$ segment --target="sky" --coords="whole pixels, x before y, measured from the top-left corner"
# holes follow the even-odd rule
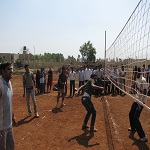
[[[140,0],[0,0],[0,53],[21,53],[24,45],[29,49],[29,52],[33,54],[55,53],[59,53],[63,54],[66,59],[69,56],[73,56],[76,58],[81,55],[79,51],[80,47],[81,46],[89,41],[93,44],[93,46],[96,50],[96,59],[104,58],[105,44],[105,30],[106,32],[106,50],[111,45],[122,29],[135,8],[139,1]]]

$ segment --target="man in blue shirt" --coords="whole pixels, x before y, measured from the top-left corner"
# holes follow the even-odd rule
[[[12,88],[10,80],[12,77],[13,68],[11,63],[7,62],[0,65],[0,71],[2,75],[2,77],[0,77],[0,150],[6,150],[11,149],[9,150],[14,150],[14,138],[13,134],[12,123],[14,123],[16,124],[15,118],[12,112],[12,97],[13,95]]]

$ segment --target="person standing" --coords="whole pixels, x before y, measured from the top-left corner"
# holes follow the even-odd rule
[[[148,65],[148,68],[146,70],[146,79],[149,84],[150,84],[150,65]]]
[[[121,70],[119,70],[119,86],[122,90],[119,90],[120,92],[118,93],[122,96],[126,95],[125,94],[125,93],[121,91],[124,90],[125,92],[126,90],[126,83],[125,79],[126,75],[126,72],[124,68],[124,65],[122,65],[121,68]]]
[[[83,84],[84,86],[84,70],[81,68],[80,70],[79,68],[78,75],[79,86],[80,88]]]
[[[75,92],[75,85],[76,73],[73,68],[72,66],[71,69],[71,70],[69,74],[70,82],[70,97],[74,96]],[[72,94],[73,94],[73,95],[72,96]]]
[[[142,74],[145,79],[146,77],[146,71],[145,64],[143,64],[143,67],[141,69]]]
[[[112,83],[113,82],[111,91],[112,95],[115,95],[119,94],[119,89],[115,86],[118,86],[117,81],[118,83],[118,75],[119,77],[117,67],[114,67],[114,68],[111,73],[112,78],[111,76]]]
[[[30,95],[31,95],[34,107],[35,118],[36,116],[38,119],[39,115],[37,109],[36,102],[35,93],[35,89],[34,91],[35,87],[35,81],[33,71],[32,73],[29,69],[29,65],[27,63],[24,67],[25,69],[25,73],[23,75],[23,79],[22,77],[23,81],[23,88],[24,90],[23,97],[25,97],[25,92],[26,94],[26,100],[28,111],[28,116],[29,118],[32,114],[31,108],[30,105]]]
[[[47,92],[50,92],[51,90],[51,89],[53,82],[53,72],[51,68],[49,68],[48,75],[47,88]]]
[[[95,73],[97,76],[97,81],[100,86],[102,85],[102,81],[103,75],[102,65],[99,65],[99,66]]]
[[[92,73],[92,72],[88,65],[87,66],[87,67],[84,71],[84,81],[87,82],[89,80]]]
[[[130,128],[129,127],[128,131],[133,131],[135,132],[136,130],[140,138],[139,141],[142,142],[146,142],[148,141],[147,136],[146,136],[141,124],[140,120],[139,120],[141,112],[142,112],[143,108],[143,106],[139,103],[136,101],[134,101],[131,107],[129,114]],[[136,84],[137,97],[140,102],[146,104],[147,100],[147,95],[148,85],[145,78],[143,76],[141,70],[141,68],[138,68]]]
[[[67,78],[68,80],[69,74],[68,68],[67,66],[65,72]],[[66,81],[65,88],[65,95],[67,95],[67,83]]]
[[[13,95],[11,83],[10,79],[12,78],[12,74],[13,70],[12,64],[9,62],[4,63],[0,64],[0,71],[2,75],[0,78],[0,150],[13,150],[15,149],[14,142],[14,136],[13,131],[12,124],[17,124],[16,120],[12,111],[12,99]]]
[[[65,87],[67,83],[67,79],[65,67],[62,67],[62,71],[60,75],[59,74],[58,83],[58,93],[56,105],[56,108],[58,108],[58,105],[60,97],[62,97],[62,101],[61,106],[62,106],[66,105],[64,104],[65,92]]]
[[[133,77],[132,77],[134,81],[136,81],[137,73],[137,66],[134,66],[133,71]]]
[[[46,74],[43,67],[42,69],[41,67],[40,78],[40,94],[45,94],[45,90],[46,78]]]
[[[40,94],[40,71],[41,70],[37,69],[36,76],[36,85],[37,93]]]
[[[89,80],[83,85],[79,88],[76,94],[76,96],[79,95],[80,91],[83,90],[82,101],[83,106],[84,106],[87,111],[87,113],[84,120],[82,127],[83,130],[89,127],[87,124],[91,114],[92,114],[91,122],[90,127],[90,132],[95,132],[98,130],[94,128],[96,116],[96,111],[93,104],[91,100],[92,90],[93,89],[103,89],[105,88],[95,85],[95,81],[97,77],[95,74],[92,74]]]
[[[104,77],[103,70],[102,71],[102,67],[101,63],[98,67],[98,68],[95,72],[95,73],[97,76],[97,80],[96,85],[99,86],[104,86],[104,82],[102,81]],[[102,90],[95,90],[96,95],[98,96],[102,95]],[[105,91],[106,91],[106,90],[105,89]]]

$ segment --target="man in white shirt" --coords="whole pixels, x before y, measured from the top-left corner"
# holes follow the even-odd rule
[[[84,85],[84,71],[81,67],[78,72],[78,75],[79,87],[83,85]]]
[[[125,82],[126,70],[125,72],[124,67],[122,64],[121,69],[120,71],[119,69],[119,86],[122,90],[126,91],[126,87]],[[126,94],[123,95],[123,93],[120,89],[120,95],[123,96]]]
[[[73,68],[72,66],[71,69],[71,70],[69,74],[70,82],[70,96],[68,97],[70,97],[74,96],[75,92],[75,83],[76,73]],[[72,94],[73,94],[73,95],[72,96]]]
[[[90,78],[92,73],[93,72],[89,69],[88,65],[84,72],[84,79],[86,83]]]
[[[142,112],[143,108],[143,106],[139,103],[136,101],[134,101],[132,105],[129,113],[130,126],[131,127],[127,130],[133,132],[137,131],[138,134],[140,138],[139,141],[142,142],[146,142],[148,141],[147,136],[146,136],[144,131],[143,130],[140,120],[139,120],[141,112]],[[136,84],[137,97],[139,101],[145,104],[147,101],[147,97],[148,85],[145,78],[143,76],[141,70],[141,68],[138,68],[138,70]]]
[[[12,63],[8,62],[0,64],[0,72],[2,75],[2,77],[0,77],[0,150],[13,150],[15,149],[14,142],[14,137],[12,125],[14,122],[17,126],[17,124],[16,120],[13,114],[12,105],[12,99],[13,95],[12,86],[10,80],[12,78],[13,68]]]
[[[118,75],[118,71],[116,67],[114,67],[114,68],[111,72],[111,79],[114,84],[112,84],[112,90],[111,91],[112,95],[115,95],[119,93],[117,92],[119,92],[117,87],[114,85],[117,85]]]
[[[104,86],[104,82],[102,81],[103,75],[102,65],[99,65],[98,68],[95,73],[97,77],[97,80],[96,85],[100,86]],[[102,90],[100,89],[96,90],[95,91],[96,95],[98,95],[98,96],[102,94]]]

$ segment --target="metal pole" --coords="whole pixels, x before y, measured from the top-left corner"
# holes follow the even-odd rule
[[[105,32],[105,47],[104,60],[104,94],[105,92],[105,78],[106,72],[105,74],[106,68],[106,30]]]

